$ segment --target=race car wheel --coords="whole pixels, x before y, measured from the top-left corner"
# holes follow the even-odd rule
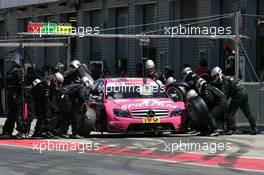
[[[209,111],[206,104],[205,103],[201,97],[197,96],[190,98],[187,102],[187,110],[189,113],[189,115],[192,120],[192,121],[195,125],[199,125],[208,113]]]
[[[185,97],[185,93],[184,95],[183,93],[179,88],[175,86],[170,86],[172,87],[168,87],[166,90],[166,92],[170,98],[176,101],[178,100],[179,101],[184,101]]]
[[[187,92],[191,89],[188,84],[184,83],[186,82],[177,81],[175,82],[174,82],[166,86],[165,91],[169,97],[175,100],[176,101],[185,101],[186,99],[186,92]]]

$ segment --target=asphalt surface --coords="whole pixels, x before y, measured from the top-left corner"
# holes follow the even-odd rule
[[[264,134],[253,136],[247,134],[239,135],[212,137],[200,137],[192,135],[181,134],[175,135],[167,134],[157,137],[138,135],[108,134],[102,135],[98,133],[92,133],[91,138],[77,139],[73,140],[71,139],[38,139],[16,140],[6,139],[0,140],[0,175],[10,175],[57,174],[62,174],[115,175],[119,174],[130,175],[140,174],[167,175],[173,174],[182,175],[213,175],[264,174]],[[185,147],[193,143],[202,147]],[[60,143],[69,144],[61,147],[53,146]],[[180,144],[186,146],[179,147]],[[78,147],[72,147],[74,145]]]
[[[247,174],[255,174],[257,173],[224,168],[216,168],[210,167],[171,163],[148,160],[143,160],[136,158],[132,158],[113,156],[108,156],[93,154],[83,154],[68,152],[69,153],[59,152],[47,152],[44,154],[40,154],[29,149],[1,146],[0,153],[0,174],[7,175],[11,174],[14,175],[19,175],[24,174],[26,175],[41,174],[45,175],[50,174],[80,174],[95,175],[99,174],[116,175],[118,174],[123,175],[147,174],[158,175],[192,175],[196,174],[205,175],[223,175],[230,174],[234,175]]]

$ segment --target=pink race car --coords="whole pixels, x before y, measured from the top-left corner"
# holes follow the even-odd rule
[[[146,133],[149,132],[153,133],[172,132],[183,132],[187,116],[187,113],[185,109],[185,105],[183,101],[174,101],[167,96],[163,87],[151,79],[146,79],[143,82],[143,78],[106,78],[104,79],[100,79],[95,82],[95,88],[90,99],[90,107],[94,109],[96,113],[95,129],[96,131],[121,133],[142,132]]]

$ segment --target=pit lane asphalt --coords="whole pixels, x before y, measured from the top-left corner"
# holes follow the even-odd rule
[[[59,142],[63,141],[75,143],[98,143],[101,145],[111,145],[117,148],[104,151],[103,149],[99,152],[90,152],[80,153],[72,151],[60,152],[62,151],[44,151],[41,153],[37,150],[33,150],[33,147],[22,147],[18,145],[25,141],[14,140],[14,144],[0,144],[0,175],[41,174],[92,174],[112,175],[123,174],[138,174],[169,175],[171,174],[184,175],[188,174],[193,175],[199,174],[204,175],[217,175],[264,174],[264,171],[259,171],[244,169],[235,165],[238,161],[238,157],[244,157],[262,160],[264,157],[264,135],[260,134],[255,136],[245,135],[239,135],[212,137],[199,137],[191,135],[183,135],[185,134],[176,135],[166,134],[160,137],[150,137],[142,135],[107,134],[103,135],[93,132],[90,138],[70,140],[72,139],[60,139],[46,140],[48,139],[36,140],[37,142],[52,141]],[[130,147],[134,149],[141,149],[146,150],[155,149],[160,154],[167,153],[169,158],[177,155],[181,156],[182,152],[177,151],[173,153],[164,152],[167,143],[181,143],[231,143],[232,150],[218,151],[214,153],[203,150],[191,150],[198,154],[209,155],[204,157],[205,164],[199,164],[191,163],[184,159],[184,162],[170,161],[170,159],[157,159],[150,156],[153,152],[142,154],[132,154],[136,152],[142,153],[142,150],[130,150],[123,154],[118,154],[118,149],[122,149]],[[227,159],[232,161],[225,163],[220,162],[211,166],[212,161],[207,164],[209,159],[214,159],[219,155],[223,156]],[[5,143],[6,139],[1,141]],[[35,142],[35,139],[30,141]],[[264,159],[263,161],[264,168]]]
[[[82,154],[70,152],[66,153],[62,152],[48,152],[41,154],[38,153],[26,148],[20,148],[1,146],[0,149],[0,174],[7,175],[11,174],[14,175],[19,175],[23,174],[27,175],[44,174],[42,175],[53,174],[81,174],[96,175],[94,174],[103,175],[118,175],[116,174],[125,175],[147,174],[158,175],[195,175],[199,174],[204,175],[225,175],[258,174],[260,173],[223,168],[219,168],[199,166],[152,161],[153,160],[143,160],[136,158],[132,158],[113,156],[108,156],[92,154]]]

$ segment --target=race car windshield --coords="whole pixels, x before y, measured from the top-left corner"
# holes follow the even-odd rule
[[[106,97],[109,98],[117,99],[132,98],[168,98],[163,90],[159,88],[159,86],[119,86],[107,86],[106,89]]]

